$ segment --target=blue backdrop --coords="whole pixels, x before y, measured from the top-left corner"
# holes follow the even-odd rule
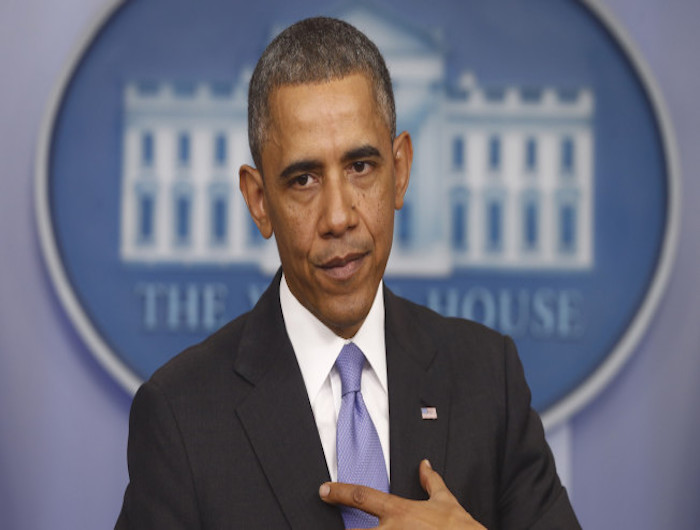
[[[0,62],[3,78],[0,88],[0,128],[3,155],[0,159],[0,479],[0,529],[107,528],[114,524],[126,482],[125,456],[129,398],[96,363],[75,332],[58,301],[41,258],[34,215],[34,160],[41,123],[52,91],[74,49],[109,2],[94,0],[69,0],[59,3],[42,0],[8,1],[0,7]],[[585,528],[700,528],[700,509],[696,500],[700,484],[700,459],[695,456],[700,440],[700,430],[694,404],[700,402],[700,330],[696,322],[700,314],[699,239],[694,228],[700,221],[695,205],[700,199],[700,184],[693,174],[699,159],[700,122],[696,94],[700,81],[694,53],[700,43],[693,24],[700,14],[700,7],[684,0],[607,0],[603,2],[631,36],[659,84],[675,127],[683,172],[682,224],[677,257],[668,288],[657,312],[631,360],[610,386],[569,423],[570,445],[567,460],[574,505]]]

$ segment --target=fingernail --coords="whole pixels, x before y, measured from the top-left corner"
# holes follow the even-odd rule
[[[326,483],[325,483],[321,485],[319,489],[319,493],[320,497],[327,497],[330,493],[330,486]]]
[[[429,460],[428,459],[424,459],[424,461],[429,468],[432,469],[432,466]]]

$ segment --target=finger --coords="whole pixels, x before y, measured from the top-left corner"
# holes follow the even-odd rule
[[[345,506],[357,508],[370,514],[380,517],[385,515],[391,502],[392,495],[364,486],[352,484],[338,483],[329,483],[323,483],[319,489],[319,494],[322,500],[331,504],[340,504]]]
[[[420,462],[419,471],[420,483],[423,488],[428,494],[431,497],[438,492],[444,490],[448,490],[440,475],[432,469],[430,462],[426,459],[425,459]]]

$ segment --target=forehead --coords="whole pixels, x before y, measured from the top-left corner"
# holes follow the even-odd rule
[[[342,142],[359,141],[360,137],[366,142],[376,143],[382,135],[389,138],[390,133],[378,106],[371,81],[363,74],[352,74],[345,77],[325,82],[294,85],[284,85],[271,92],[269,100],[269,121],[266,141],[263,147],[263,153],[270,148],[274,150],[285,150],[311,142],[320,146],[332,142]]]

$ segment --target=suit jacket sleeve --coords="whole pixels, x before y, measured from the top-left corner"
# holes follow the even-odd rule
[[[507,529],[523,528],[557,530],[581,529],[572,508],[565,489],[560,484],[552,454],[545,440],[541,421],[530,405],[531,398],[522,367],[512,340],[505,337],[506,415],[507,413],[501,485],[503,485],[499,499],[501,527]]]
[[[135,396],[131,407],[127,456],[130,482],[126,490],[122,509],[114,530],[159,529],[179,530],[200,528],[194,484],[187,454],[173,413],[164,395],[154,382],[146,382],[139,390]]]

